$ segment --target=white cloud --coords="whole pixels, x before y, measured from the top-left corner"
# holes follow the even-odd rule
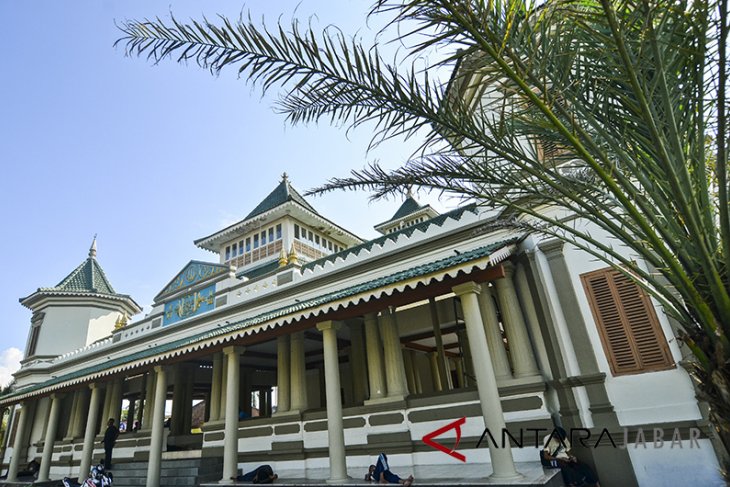
[[[17,348],[11,347],[0,352],[0,387],[5,387],[11,382],[13,373],[17,371],[20,367],[20,362],[23,357],[23,352]]]

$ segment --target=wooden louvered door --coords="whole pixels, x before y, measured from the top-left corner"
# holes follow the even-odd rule
[[[614,375],[632,374],[666,369],[674,366],[666,339],[662,331],[652,304],[645,292],[632,281],[619,272],[610,267],[582,275],[581,277],[600,335],[603,347]]]

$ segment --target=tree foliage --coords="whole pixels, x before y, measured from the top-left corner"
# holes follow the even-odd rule
[[[599,0],[563,0],[539,2],[520,0],[379,0],[372,14],[390,15],[398,39],[410,45],[409,56],[397,63],[386,63],[375,46],[365,46],[332,28],[319,33],[295,23],[268,28],[245,19],[191,22],[131,21],[121,25],[126,53],[159,61],[165,58],[194,62],[216,73],[231,66],[248,82],[282,94],[276,107],[292,124],[325,120],[354,127],[373,122],[375,144],[393,137],[423,136],[423,147],[400,168],[389,172],[375,164],[330,181],[314,191],[369,189],[376,199],[412,186],[459,195],[504,209],[500,224],[554,235],[617,267],[654,295],[683,328],[683,338],[697,359],[693,369],[702,397],[711,404],[714,424],[727,434],[730,417],[730,280],[730,217],[728,204],[726,100],[727,1]],[[431,77],[435,69],[450,65],[454,73],[447,84]],[[443,56],[429,66],[426,55],[437,48]],[[596,237],[579,221],[589,222],[603,234]]]

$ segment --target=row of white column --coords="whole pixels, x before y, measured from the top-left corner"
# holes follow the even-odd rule
[[[539,374],[511,276],[513,271],[512,266],[505,266],[506,277],[495,282],[496,294],[510,350],[511,366],[504,346],[496,308],[488,284],[467,283],[453,288],[454,293],[461,298],[466,330],[463,341],[467,342],[473,365],[469,372],[475,375],[486,426],[494,431],[501,431],[504,423],[497,385],[497,380],[514,377],[519,378]],[[409,381],[412,390],[416,388],[416,374],[408,373],[408,360],[404,360],[395,312],[391,307],[378,315],[374,313],[365,314],[364,326],[367,355],[367,378],[370,394],[366,404],[402,400],[408,395]],[[223,481],[237,475],[240,368],[240,356],[245,350],[240,347],[226,347],[221,354],[214,354],[210,415],[210,421],[225,420]],[[330,450],[331,481],[346,479],[344,438],[336,330],[340,327],[339,323],[328,321],[316,325],[323,334],[325,386]],[[278,414],[297,414],[307,409],[304,343],[304,335],[302,331],[277,338]],[[152,430],[147,485],[158,483],[163,439],[164,407],[154,407],[165,402],[167,391],[165,368],[158,365],[146,380],[145,413],[153,418],[144,425]],[[86,392],[77,394],[72,407],[72,421],[68,428],[71,435],[78,434],[84,410],[88,410],[80,470],[82,474],[90,468],[101,397],[99,386],[92,383],[88,409],[83,408]],[[52,394],[39,480],[48,480],[54,441],[56,437],[61,396]],[[502,449],[490,446],[495,477],[502,479],[516,476],[510,448]],[[118,421],[121,407],[122,384],[120,379],[108,386],[101,421],[111,417]],[[28,417],[22,408],[8,478],[12,481],[17,474],[20,449]],[[451,377],[444,373],[446,362],[434,353],[432,360],[435,381]],[[183,403],[184,390],[177,402]]]

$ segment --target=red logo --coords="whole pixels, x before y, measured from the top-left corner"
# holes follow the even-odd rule
[[[462,462],[466,462],[466,456],[456,451],[460,441],[461,435],[461,425],[465,424],[466,420],[466,416],[455,421],[426,435],[422,439],[423,442],[428,445],[453,457]],[[432,440],[439,436],[452,429],[456,429],[456,441],[452,450],[439,443]]]

